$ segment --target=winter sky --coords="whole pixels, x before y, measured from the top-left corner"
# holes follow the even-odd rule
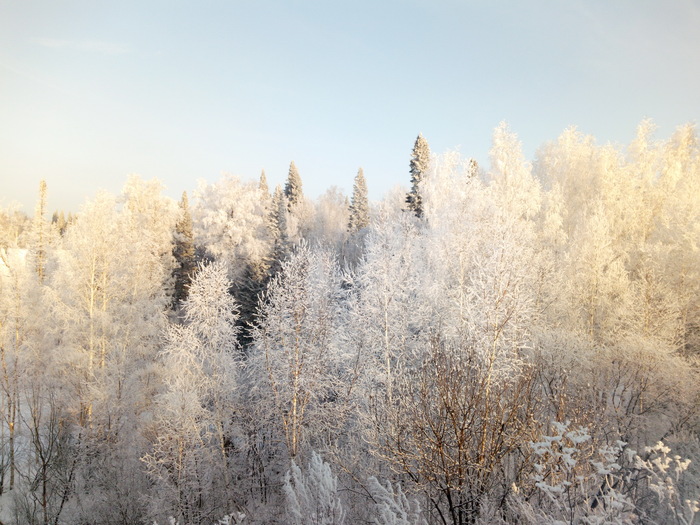
[[[171,196],[195,189],[198,178],[213,182],[228,173],[255,180],[264,168],[271,187],[284,181],[291,159],[298,165],[306,194],[315,197],[334,184],[349,194],[358,167],[363,166],[372,198],[378,199],[395,184],[409,185],[408,163],[415,136],[421,131],[437,153],[456,148],[487,166],[492,129],[505,119],[523,142],[525,154],[532,160],[536,148],[573,124],[602,143],[628,143],[641,119],[651,116],[658,125],[657,138],[667,138],[679,124],[700,120],[700,3],[696,0],[551,0],[547,1],[455,0],[268,0],[190,1],[0,0],[0,207],[16,202],[31,214],[40,178],[48,182],[50,210],[75,211],[101,188],[117,194],[130,173],[162,180]]]

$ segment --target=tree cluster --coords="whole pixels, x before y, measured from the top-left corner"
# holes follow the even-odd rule
[[[292,162],[286,184],[270,192],[264,171],[258,183],[230,177],[200,187],[178,203],[164,196],[159,182],[130,178],[119,196],[100,194],[69,220],[46,220],[46,187],[43,183],[33,220],[7,209],[0,214],[0,521],[19,524],[247,523],[400,524],[692,523],[700,509],[700,376],[700,149],[694,128],[683,125],[668,140],[653,139],[653,124],[644,121],[629,147],[602,146],[573,128],[539,149],[532,163],[524,159],[518,138],[503,124],[494,131],[489,168],[451,152],[435,157],[419,135],[411,157],[411,189],[399,189],[370,205],[363,170],[358,171],[351,200],[333,188],[314,201],[304,196],[299,172]]]

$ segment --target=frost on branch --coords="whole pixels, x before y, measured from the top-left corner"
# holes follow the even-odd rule
[[[400,484],[396,484],[396,490],[388,481],[384,487],[374,476],[368,477],[368,489],[375,502],[375,513],[374,522],[378,525],[427,525],[426,521],[423,517],[421,508],[417,499],[410,500],[402,490]]]
[[[338,480],[331,470],[330,465],[324,461],[316,452],[313,452],[305,473],[292,461],[291,468],[285,475],[283,488],[287,503],[287,515],[291,525],[344,525],[346,512],[338,493]]]
[[[635,505],[624,489],[624,480],[622,468],[618,463],[626,444],[618,441],[612,445],[595,449],[591,443],[591,437],[585,427],[573,428],[567,423],[553,422],[554,433],[530,445],[535,457],[533,481],[535,489],[531,497],[524,498],[522,489],[516,487],[511,502],[522,523],[552,524],[567,523],[597,524],[601,523],[617,524],[636,523]]]
[[[645,448],[645,459],[635,456],[635,466],[648,481],[648,487],[655,495],[659,504],[658,508],[650,508],[650,512],[659,512],[662,518],[673,519],[677,524],[688,525],[693,523],[696,516],[700,510],[698,499],[684,499],[679,489],[681,485],[683,473],[687,471],[691,461],[687,459],[683,459],[678,455],[669,456],[670,448],[660,441],[655,446]]]

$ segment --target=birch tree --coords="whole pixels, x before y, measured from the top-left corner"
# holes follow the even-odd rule
[[[324,249],[313,249],[303,242],[283,265],[281,272],[272,280],[259,310],[260,324],[254,331],[254,354],[251,358],[259,378],[266,378],[260,387],[260,402],[269,407],[273,424],[278,428],[290,457],[294,458],[304,451],[308,442],[321,438],[323,425],[330,430],[338,423],[333,420],[333,409],[339,390],[339,370],[342,359],[335,335],[341,303],[340,273],[333,255]]]
[[[184,325],[169,325],[165,346],[160,355],[163,368],[164,389],[157,397],[155,403],[156,416],[152,431],[155,436],[151,451],[142,458],[156,487],[150,497],[152,515],[173,515],[187,523],[200,523],[226,513],[235,500],[231,484],[232,424],[235,419],[238,363],[236,332],[237,306],[228,292],[230,284],[226,263],[215,262],[205,266],[200,266],[184,305]]]

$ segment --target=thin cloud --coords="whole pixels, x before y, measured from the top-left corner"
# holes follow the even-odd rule
[[[42,47],[54,49],[65,49],[77,51],[113,55],[120,55],[132,52],[129,47],[119,43],[103,41],[83,40],[74,40],[47,38],[31,38],[31,42]]]

